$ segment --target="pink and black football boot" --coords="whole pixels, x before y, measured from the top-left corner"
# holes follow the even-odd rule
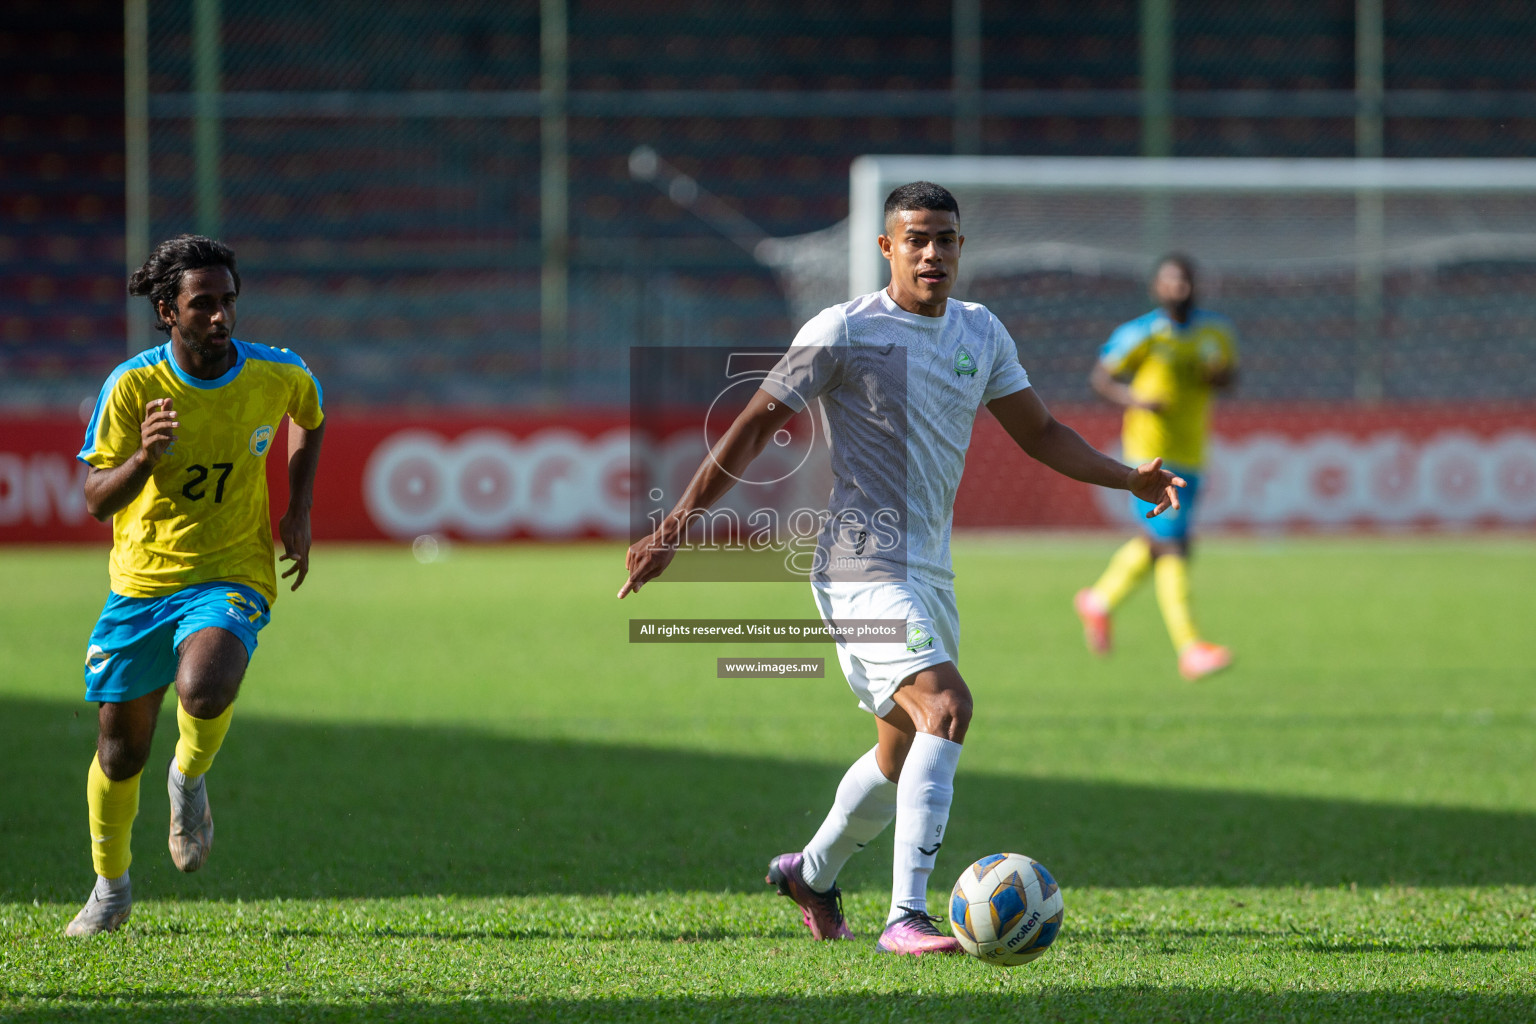
[[[854,937],[846,922],[842,907],[840,889],[835,885],[825,893],[816,892],[804,881],[801,870],[804,858],[801,852],[778,855],[770,861],[766,882],[777,887],[779,893],[793,900],[802,911],[805,924],[815,940],[833,940],[850,939]]]
[[[933,953],[952,954],[964,952],[958,939],[939,930],[936,919],[927,915],[922,909],[907,909],[904,916],[886,926],[877,943],[877,952],[913,955],[920,955]]]

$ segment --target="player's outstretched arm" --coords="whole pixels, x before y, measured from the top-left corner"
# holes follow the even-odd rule
[[[156,465],[176,439],[179,422],[170,397],[148,401],[141,425],[141,448],[124,462],[115,467],[90,469],[85,480],[84,488],[87,511],[97,520],[104,521],[130,504],[138,495],[150,478]]]
[[[1129,467],[1093,448],[1075,431],[1056,420],[1031,387],[993,400],[987,406],[1008,433],[1028,455],[1063,475],[1098,486],[1128,490],[1156,507],[1147,514],[1149,518],[1171,508],[1180,508],[1178,491],[1186,482],[1162,467],[1161,459],[1155,459],[1136,468]]]
[[[690,517],[711,507],[722,498],[779,429],[784,427],[797,412],[781,399],[759,389],[698,468],[680,499],[654,532],[631,546],[625,555],[628,578],[616,596],[621,599],[661,574],[670,563],[680,542],[686,533]]]
[[[289,500],[287,509],[279,522],[279,534],[286,551],[278,560],[294,562],[281,576],[285,579],[296,576],[290,589],[296,591],[307,576],[311,543],[311,526],[310,515],[313,502],[313,491],[321,445],[325,428],[324,422],[312,430],[306,430],[289,420],[289,454],[288,458]]]

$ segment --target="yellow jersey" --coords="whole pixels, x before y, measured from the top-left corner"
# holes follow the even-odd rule
[[[1212,387],[1206,381],[1206,373],[1236,366],[1236,335],[1230,319],[1211,311],[1194,309],[1185,325],[1178,324],[1158,309],[1119,326],[1100,351],[1100,363],[1115,377],[1130,375],[1130,392],[1137,399],[1161,404],[1159,412],[1130,408],[1124,415],[1123,444],[1125,461],[1135,464],[1160,456],[1167,462],[1194,471],[1202,467],[1209,428]]]
[[[110,576],[111,592],[128,597],[163,597],[191,584],[215,581],[243,582],[275,602],[276,580],[265,462],[284,414],[304,429],[316,429],[324,419],[321,388],[302,360],[291,351],[234,340],[237,363],[217,380],[200,380],[178,366],[168,342],[120,364],[107,379],[96,403],[78,459],[95,468],[110,468],[126,462],[141,446],[141,427],[149,401],[170,397],[179,422],[177,436],[134,501],[114,515]]]

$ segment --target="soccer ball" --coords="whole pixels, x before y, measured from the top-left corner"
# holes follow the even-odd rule
[[[987,963],[999,966],[1012,966],[1027,963],[1045,953],[1057,936],[1065,912],[1059,887],[1045,867],[1027,856],[1013,853],[997,853],[982,858],[963,871],[952,890],[949,913],[952,930],[966,952]]]

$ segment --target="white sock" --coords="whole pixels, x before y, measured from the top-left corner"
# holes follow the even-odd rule
[[[851,856],[879,834],[895,816],[898,787],[880,771],[876,758],[877,747],[868,751],[848,769],[838,787],[834,803],[822,825],[805,849],[801,872],[804,881],[814,890],[824,893],[833,886],[840,870]]]
[[[111,879],[98,875],[93,893],[97,898],[102,900],[129,893],[131,889],[129,874],[126,872],[117,878]]]
[[[915,735],[900,776],[897,795],[892,902],[887,924],[893,923],[908,910],[927,910],[927,883],[943,838],[953,796],[953,780],[962,748],[960,744],[929,734],[919,732]]]

